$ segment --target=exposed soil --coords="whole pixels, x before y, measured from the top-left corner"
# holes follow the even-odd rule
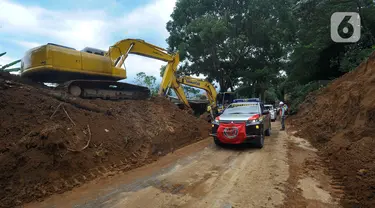
[[[217,147],[210,138],[180,149],[173,154],[169,154],[152,164],[121,174],[101,180],[97,183],[89,183],[70,192],[54,196],[39,203],[26,204],[25,208],[72,207],[79,208],[89,208],[93,207],[112,208],[174,208],[178,207],[185,208],[227,208],[231,207],[240,208],[258,207],[273,208],[283,204],[285,197],[284,185],[289,175],[288,171],[287,146],[288,141],[286,133],[274,130],[272,135],[265,138],[265,146],[261,149],[252,148],[247,145],[235,146]],[[278,122],[274,123],[277,130],[281,127]]]
[[[364,62],[355,70],[346,74],[333,82],[325,88],[308,96],[304,103],[300,106],[300,110],[298,114],[288,119],[289,123],[299,130],[297,135],[307,138],[319,149],[321,154],[327,158],[325,162],[334,176],[338,186],[344,186],[345,195],[341,202],[344,207],[375,207],[375,156],[374,152],[375,142],[375,52],[367,59],[369,60]]]
[[[284,203],[281,207],[289,208],[291,207],[295,208],[316,207],[332,208],[339,207],[337,201],[343,196],[339,194],[343,192],[340,188],[338,191],[333,184],[334,182],[325,172],[326,169],[321,159],[317,154],[317,149],[313,148],[309,142],[305,139],[293,136],[294,131],[291,131],[288,127],[288,156],[289,172],[290,174],[286,184],[286,192],[285,190],[286,197]]]
[[[28,82],[6,73],[0,73],[0,203],[0,207],[11,207],[35,200],[40,200],[54,193],[61,193],[80,185],[85,182],[114,171],[126,171],[151,162],[163,155],[208,136],[209,124],[180,109],[165,98],[155,98],[145,101],[121,101],[85,100],[70,97],[58,91],[28,85]]]

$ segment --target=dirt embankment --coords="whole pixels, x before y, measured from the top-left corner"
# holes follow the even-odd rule
[[[302,137],[309,138],[318,148],[323,156],[327,157],[326,162],[332,172],[333,177],[338,180],[340,184],[343,188],[346,196],[342,200],[342,204],[346,207],[375,207],[375,131],[375,52],[367,59],[369,60],[364,62],[355,70],[346,74],[333,82],[325,88],[308,96],[304,103],[301,105],[299,113],[295,116],[290,118],[288,122],[299,130],[297,134]]]
[[[34,200],[42,199],[49,195],[66,191],[85,182],[104,175],[114,171],[126,171],[154,161],[159,157],[185,145],[189,144],[208,136],[209,126],[206,121],[198,119],[182,110],[164,98],[154,98],[148,101],[120,101],[86,100],[71,98],[51,90],[33,87],[12,76],[2,73],[0,79],[0,207],[10,207]]]

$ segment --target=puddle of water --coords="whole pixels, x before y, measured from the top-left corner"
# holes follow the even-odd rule
[[[332,199],[329,193],[329,192],[326,191],[320,188],[319,187],[319,182],[314,179],[310,177],[309,177],[298,180],[300,181],[298,185],[301,190],[302,188],[302,193],[303,197],[307,199],[320,201],[324,203],[332,203]]]
[[[319,151],[311,145],[310,142],[305,139],[293,136],[290,136],[290,139],[298,146],[304,149],[309,150],[315,152]]]

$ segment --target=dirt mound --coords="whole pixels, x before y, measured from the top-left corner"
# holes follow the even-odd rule
[[[197,118],[182,110],[164,98],[153,98],[147,101],[120,101],[86,100],[68,97],[60,92],[35,87],[28,85],[17,77],[1,73],[0,78],[0,189],[0,207],[10,207],[34,200],[42,199],[51,194],[64,192],[89,180],[117,171],[126,171],[147,164],[176,149],[208,136],[209,124],[205,121]]]
[[[304,103],[301,105],[299,113],[288,121],[299,130],[297,134],[302,137],[308,138],[320,149],[322,154],[328,158],[326,161],[336,179],[335,183],[343,185],[346,195],[342,201],[343,205],[347,207],[375,207],[375,156],[374,152],[375,144],[375,52],[367,59],[369,60],[364,62],[355,70],[346,74],[333,82],[325,88],[308,96]]]

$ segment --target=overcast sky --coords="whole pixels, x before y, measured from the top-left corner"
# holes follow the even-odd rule
[[[0,0],[0,52],[7,52],[6,56],[0,57],[0,65],[22,58],[25,51],[33,47],[49,43],[55,43],[71,47],[80,50],[87,46],[106,50],[119,40],[129,38],[142,39],[153,44],[163,47],[167,47],[166,39],[169,35],[165,28],[175,5],[176,0],[64,0],[60,1],[54,0]],[[143,71],[148,75],[152,75],[160,79],[159,67],[164,64],[164,62],[139,56],[132,55],[125,61],[128,75],[127,81],[133,81],[136,73]]]

